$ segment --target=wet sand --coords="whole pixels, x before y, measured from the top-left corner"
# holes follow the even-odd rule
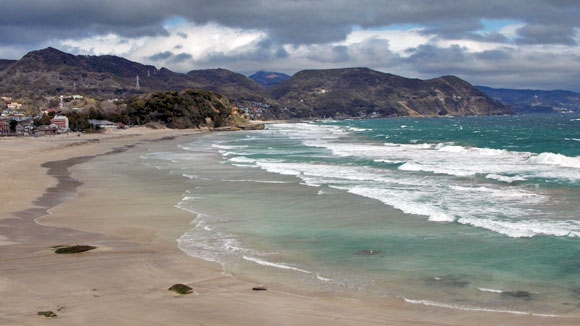
[[[256,292],[250,288],[262,284],[257,280],[242,279],[223,273],[219,265],[190,257],[177,249],[176,239],[189,225],[193,215],[173,207],[179,199],[180,189],[158,189],[153,186],[156,177],[169,177],[154,174],[142,180],[127,181],[123,175],[113,178],[90,165],[104,159],[116,159],[120,165],[133,163],[131,158],[146,152],[157,141],[169,142],[189,133],[165,130],[98,136],[94,140],[61,138],[51,142],[41,139],[0,141],[0,175],[4,185],[0,193],[6,200],[0,211],[0,325],[41,325],[50,323],[62,325],[317,325],[329,323],[337,325],[578,325],[577,318],[546,318],[534,316],[462,311],[406,303],[398,299],[370,302],[324,294],[301,293],[279,287],[275,284],[264,284],[268,290]],[[64,244],[87,244],[97,246],[96,250],[74,255],[55,255],[50,247]],[[175,296],[166,289],[175,283],[182,283],[192,286],[194,293],[184,296]],[[58,316],[53,320],[38,315],[37,311],[53,310]],[[138,186],[140,196],[133,196],[132,188]],[[102,181],[113,179],[114,183]]]

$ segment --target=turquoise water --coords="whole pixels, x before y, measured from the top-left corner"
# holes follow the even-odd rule
[[[209,134],[173,148],[143,156],[144,163],[183,177],[189,189],[177,206],[198,214],[190,230],[178,240],[180,248],[191,255],[218,262],[228,271],[259,277],[263,281],[280,283],[318,291],[334,291],[345,295],[400,298],[413,303],[477,310],[493,310],[554,315],[580,315],[580,115],[521,115],[514,116],[356,120],[270,125],[263,131]]]

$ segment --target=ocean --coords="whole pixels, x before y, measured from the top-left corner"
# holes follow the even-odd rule
[[[210,133],[141,157],[142,163],[174,175],[180,175],[188,190],[176,202],[176,207],[194,213],[191,228],[177,240],[179,248],[189,255],[220,263],[226,273],[235,273],[267,284],[271,283],[306,291],[372,299],[397,298],[412,303],[478,311],[502,311],[517,314],[580,316],[580,115],[562,114],[558,115],[532,115],[354,120],[272,124],[262,131]]]

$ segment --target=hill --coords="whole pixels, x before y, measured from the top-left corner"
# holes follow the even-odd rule
[[[264,86],[270,86],[275,85],[285,80],[286,80],[291,77],[290,76],[286,74],[282,73],[274,72],[259,71],[249,76],[249,78],[255,81]]]
[[[246,121],[224,96],[210,91],[200,90],[184,90],[179,92],[174,91],[146,94],[129,99],[126,103],[126,110],[125,114],[128,120],[136,121],[140,124],[152,122],[159,122],[171,128],[198,128],[203,126],[214,127],[230,126],[238,124],[245,124]]]
[[[495,99],[507,105],[512,106],[517,113],[548,113],[567,112],[571,111],[580,112],[580,93],[563,90],[553,90],[549,91],[541,90],[498,89],[482,86],[476,86],[477,88],[491,96]]]
[[[73,55],[51,48],[30,52],[19,60],[0,60],[0,93],[17,98],[34,98],[38,99],[66,94],[79,94],[88,95],[102,101],[112,97],[123,98],[154,92],[180,91],[187,89],[201,89],[216,92],[227,97],[232,104],[246,111],[253,118],[279,119],[316,117],[373,117],[419,115],[443,115],[500,114],[511,113],[511,110],[457,77],[447,76],[429,80],[410,79],[365,68],[355,68],[302,71],[285,80],[267,87],[241,74],[224,69],[193,70],[185,74],[134,62],[121,57],[106,55],[98,56]],[[272,81],[286,77],[280,73],[263,73],[264,78]]]
[[[0,71],[1,71],[6,68],[12,64],[13,64],[17,61],[16,60],[12,60],[0,59]]]
[[[133,62],[120,57],[107,55],[103,56],[94,56],[72,55],[53,48],[49,48],[41,50],[32,51],[19,60],[7,65],[0,72],[0,92],[9,93],[19,97],[43,94],[49,94],[54,95],[64,91],[83,93],[112,95],[114,94],[137,93],[156,90],[166,90],[186,87],[187,78],[165,69],[159,71],[156,67]],[[139,76],[139,88],[136,81]]]
[[[150,65],[145,65],[119,57],[110,55],[96,56],[72,55],[53,48],[49,48],[41,50],[32,51],[19,60],[5,60],[0,63],[0,92],[12,94],[19,97],[43,94],[55,95],[61,92],[71,92],[86,93],[94,95],[116,95],[137,94],[158,91],[165,91],[195,88],[217,91],[226,95],[234,100],[240,98],[263,99],[263,93],[261,85],[242,75],[223,69],[197,70],[184,74],[174,72],[164,68],[159,69]],[[137,88],[137,77],[140,82]]]
[[[253,101],[258,102],[268,102],[268,97],[263,88],[260,84],[241,74],[219,68],[221,69],[194,70],[187,73],[186,76],[190,82],[189,87],[211,90],[224,95],[238,103],[249,102]]]
[[[300,71],[287,80],[274,86],[271,91],[271,96],[278,101],[290,117],[328,117],[353,116],[368,117],[379,116],[434,115],[475,115],[508,114],[512,113],[511,109],[494,100],[465,81],[453,76],[446,76],[430,80],[410,79],[365,68],[347,68],[343,69],[315,70]]]

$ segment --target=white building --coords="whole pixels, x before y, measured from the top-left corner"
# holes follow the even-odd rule
[[[69,129],[69,121],[67,117],[62,115],[57,115],[52,119],[51,120],[51,124],[57,125],[60,131],[68,131]]]

